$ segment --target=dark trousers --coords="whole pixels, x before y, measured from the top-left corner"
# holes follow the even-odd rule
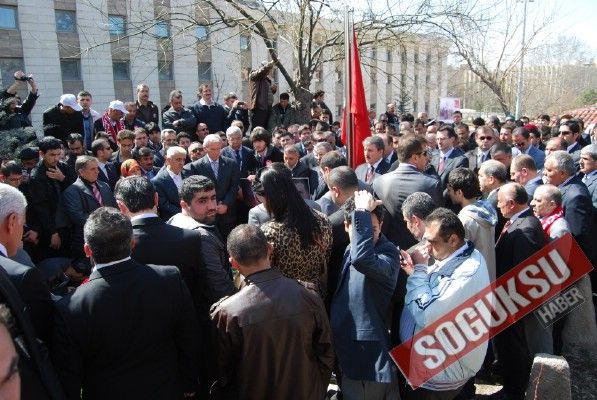
[[[523,399],[527,385],[533,359],[529,352],[526,341],[524,321],[519,321],[506,329],[495,337],[493,342],[499,354],[500,373],[502,376],[504,385],[504,391],[514,399]],[[535,317],[531,314],[530,317]]]
[[[255,129],[254,128],[259,126],[264,128],[267,129],[268,122],[269,116],[269,110],[263,110],[255,109],[251,111],[250,120],[251,118],[251,129]]]

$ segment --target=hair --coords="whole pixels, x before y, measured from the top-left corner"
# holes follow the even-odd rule
[[[313,95],[313,97],[314,99],[319,97],[325,94],[325,91],[321,90],[316,91]]]
[[[115,190],[115,198],[123,203],[127,207],[130,212],[135,213],[145,210],[149,210],[155,208],[155,197],[156,191],[154,185],[144,177],[132,176],[118,181]]]
[[[117,141],[120,142],[123,140],[129,139],[133,141],[134,141],[135,137],[135,135],[133,131],[129,130],[122,130],[118,132],[117,137]]]
[[[143,83],[139,83],[136,87],[136,91],[137,93],[143,89],[144,88],[150,89],[149,88],[149,86],[147,84]]]
[[[356,209],[354,201],[354,196],[352,196],[343,204],[344,210],[344,219],[347,224],[352,224],[352,212]],[[380,224],[382,223],[383,219],[384,212],[383,211],[383,207],[378,206],[370,213],[376,216]]]
[[[463,195],[466,199],[471,199],[479,197],[481,194],[480,186],[477,175],[471,170],[467,168],[460,167],[453,170],[449,173],[448,184],[454,191],[461,190]]]
[[[581,155],[586,154],[590,156],[593,160],[593,161],[597,161],[597,144],[591,144],[584,146],[581,150]]]
[[[324,121],[315,120],[318,121],[316,125],[315,123],[315,130],[322,131],[329,131],[330,129],[330,127],[328,123]],[[323,113],[322,114],[323,116]]]
[[[50,150],[57,150],[62,149],[63,144],[62,141],[52,136],[47,136],[38,141],[38,147],[40,152],[45,153]]]
[[[453,139],[457,139],[458,137],[453,127],[449,125],[443,125],[438,129],[438,133],[442,131],[446,131],[448,135],[448,137]]]
[[[211,88],[211,85],[207,83],[202,83],[198,88],[198,94],[201,95],[205,89],[210,88]]]
[[[490,148],[490,153],[493,158],[497,153],[502,153],[508,155],[512,155],[512,147],[510,147],[507,143],[499,142],[495,144]]]
[[[231,126],[227,128],[226,133],[227,138],[229,138],[235,135],[240,135],[242,138],[242,131],[239,127],[235,126]]]
[[[575,120],[569,120],[559,125],[562,126],[568,126],[573,134],[577,134],[580,133],[581,130],[579,122]]]
[[[327,183],[329,187],[337,187],[343,192],[351,190],[355,191],[358,190],[359,184],[355,171],[347,166],[343,165],[338,167],[331,170],[327,178]]]
[[[81,155],[80,157],[79,155],[75,161],[75,170],[77,173],[82,170],[86,168],[88,163],[92,161],[98,161],[95,157],[87,155]]]
[[[314,145],[314,147],[313,151],[323,149],[326,151],[326,155],[329,152],[333,151],[332,145],[328,142],[327,141],[323,142],[319,142]]]
[[[291,144],[289,144],[284,147],[283,152],[285,154],[293,154],[300,155],[299,151],[298,150],[295,145]]]
[[[289,100],[290,98],[289,94],[285,92],[283,93],[281,93],[279,97],[280,100]]]
[[[508,183],[506,186],[501,188],[500,191],[504,190],[505,191],[509,191],[512,187],[512,194],[511,198],[516,204],[521,205],[528,205],[528,194],[523,186],[517,183]]]
[[[0,173],[5,177],[16,174],[21,175],[22,173],[22,167],[20,163],[16,161],[9,161],[2,165],[0,169]]]
[[[403,122],[408,122],[413,123],[415,119],[414,115],[413,115],[410,113],[406,113],[402,115],[400,119]]]
[[[145,124],[144,128],[148,134],[153,133],[151,132],[156,132],[160,133],[160,129],[158,125],[157,124],[153,122],[148,122],[150,123]]]
[[[200,175],[193,175],[183,180],[182,184],[179,190],[179,194],[180,198],[188,204],[192,204],[191,203],[196,193],[206,191],[215,190],[215,184],[210,178]]]
[[[170,146],[166,152],[166,157],[169,158],[170,158],[176,155],[185,155],[186,158],[187,152],[183,147],[177,146]]]
[[[176,136],[176,131],[172,129],[166,128],[168,129],[164,129],[161,131],[160,138],[163,141],[166,137],[166,136],[170,134],[175,134]]]
[[[174,90],[170,92],[169,97],[169,103],[171,103],[173,99],[182,99],[182,92],[179,90]]]
[[[138,127],[134,129],[134,134],[136,135],[140,133],[145,135],[145,136],[149,137],[149,135],[148,133],[144,127]]]
[[[550,141],[557,142],[558,142],[560,148],[563,149],[567,149],[567,142],[561,137],[558,136],[550,138],[547,143],[552,142]]]
[[[222,141],[221,137],[217,134],[213,133],[215,134],[210,134],[206,135],[203,141],[204,148],[213,143],[217,143],[221,144],[223,142]]]
[[[109,145],[109,143],[107,139],[97,139],[92,142],[91,147],[91,151],[93,156],[96,157],[99,151],[103,149],[105,145]]]
[[[545,196],[548,201],[552,201],[557,205],[555,206],[560,207],[562,204],[562,195],[560,189],[556,186],[549,184],[544,184],[539,187],[537,191],[541,190],[544,194]]]
[[[246,266],[250,266],[254,265],[258,262],[267,258],[267,252],[268,242],[262,230],[257,226],[242,224],[233,229],[228,236],[227,241],[227,250],[231,258],[235,260],[241,265]]]
[[[141,147],[133,153],[133,158],[137,160],[138,160],[142,157],[148,156],[152,156],[154,155],[154,151],[151,148],[147,147]]]
[[[436,210],[436,205],[430,195],[426,193],[422,192],[416,192],[409,195],[404,201],[402,205],[402,212],[407,218],[411,218],[413,215],[421,219],[425,219],[435,208]]]
[[[91,92],[84,90],[82,91],[81,91],[77,94],[77,98],[85,97],[89,97],[92,98]]]
[[[4,222],[7,217],[11,214],[16,214],[20,216],[24,214],[27,206],[27,202],[25,196],[17,189],[9,185],[4,183],[0,183],[0,223]]]
[[[485,126],[486,124],[484,119],[480,117],[478,117],[473,119],[473,125],[478,126]]]
[[[559,150],[552,153],[546,158],[545,163],[549,160],[554,160],[556,165],[556,170],[565,172],[567,176],[571,176],[575,175],[576,171],[576,167],[573,159],[570,154],[563,150]]]
[[[331,170],[341,166],[348,166],[347,159],[337,151],[330,151],[321,157],[320,162],[320,167],[323,168],[327,167]]]
[[[529,130],[524,127],[517,127],[512,131],[512,135],[514,136],[517,135],[521,135],[525,140],[529,140],[530,136]]]
[[[464,240],[465,236],[465,229],[457,214],[450,210],[442,207],[443,208],[438,208],[429,214],[425,219],[425,224],[428,225],[435,221],[439,221],[439,235],[445,243],[447,242],[450,236],[454,234],[461,240]]]
[[[507,173],[507,169],[504,164],[495,160],[487,160],[481,164],[480,168],[484,173],[485,175],[493,177],[500,182],[506,182],[508,178]]]
[[[292,179],[291,171],[282,163],[275,162],[265,169],[260,178],[266,200],[265,204],[268,212],[272,216],[275,221],[284,223],[288,229],[296,232],[300,239],[301,245],[303,249],[315,244],[318,238],[321,234],[321,229],[313,211],[308,207],[296,188]]]
[[[264,128],[258,126],[252,130],[250,137],[250,142],[252,143],[256,141],[264,141],[267,146],[271,143],[272,137],[270,133]]]
[[[181,138],[186,138],[190,140],[192,140],[191,139],[190,135],[186,132],[182,131],[184,132],[179,132],[177,135],[177,142],[179,142]]]
[[[496,135],[494,131],[491,127],[484,125],[482,126],[478,126],[475,132],[475,138],[477,138],[477,134],[479,133],[479,130],[485,134],[488,134],[495,138]]]
[[[377,148],[378,151],[382,151],[385,149],[385,145],[384,141],[381,137],[377,136],[369,136],[363,140],[363,144],[364,146],[373,145]]]
[[[407,162],[414,154],[422,152],[426,148],[427,144],[426,139],[418,136],[410,135],[409,136],[403,137],[398,146],[396,150],[397,156],[400,163]]]
[[[131,242],[133,235],[133,231],[131,221],[124,215],[114,208],[108,207],[101,207],[91,213],[84,226],[84,239],[86,244],[90,247],[93,254],[93,258],[96,263],[106,263],[122,259],[131,255]]]
[[[458,114],[458,115],[462,116],[462,112],[460,110],[456,110],[452,112],[452,115]]]
[[[135,167],[139,168],[140,170],[140,166],[136,160],[132,159],[128,159],[124,161],[123,161],[120,167],[121,177],[125,178],[129,176],[130,176],[130,171]]]
[[[68,135],[66,139],[67,144],[72,144],[78,141],[82,143],[83,143],[83,137],[81,134],[77,133],[72,133]]]
[[[519,171],[525,168],[530,171],[537,171],[536,163],[532,157],[526,154],[521,154],[513,159],[510,167],[512,171]]]

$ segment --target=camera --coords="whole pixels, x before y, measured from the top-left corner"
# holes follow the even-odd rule
[[[25,75],[19,78],[16,78],[15,76],[15,80],[24,81],[31,81],[33,78],[31,76],[27,76]]]

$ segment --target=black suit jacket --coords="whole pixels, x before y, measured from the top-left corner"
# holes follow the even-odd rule
[[[594,236],[594,221],[592,200],[587,188],[580,178],[575,176],[569,181],[559,187],[562,195],[562,206],[565,218],[568,223],[571,233],[587,256],[594,264],[597,260],[595,255]]]
[[[328,217],[332,228],[332,248],[330,258],[328,265],[327,288],[327,297],[325,303],[329,312],[329,309],[333,295],[336,291],[339,275],[342,268],[344,254],[350,242],[348,234],[345,230],[344,221],[344,207],[341,207]]]
[[[431,164],[437,172],[443,189],[445,190],[447,186],[449,173],[453,170],[460,167],[469,167],[469,158],[465,156],[461,149],[455,147],[445,161],[444,167],[442,171],[439,171],[440,153],[438,152],[434,154],[431,160]]]
[[[251,149],[245,146],[241,146],[240,151],[241,160],[241,164],[239,167],[240,174],[240,178],[245,178],[249,175],[255,174],[257,170],[257,162],[255,158],[254,153]],[[237,161],[235,152],[230,146],[226,146],[228,147],[223,148],[221,154],[222,155]]]
[[[122,262],[92,271],[87,283],[81,284],[71,296],[63,298],[58,304],[54,351],[55,359],[63,384],[70,399],[79,399],[82,387],[84,399],[161,399],[166,400],[182,398],[182,393],[195,390],[197,373],[197,341],[198,329],[190,295],[177,270],[171,266],[147,266],[132,260]]]
[[[100,167],[99,171],[98,180],[107,183],[111,190],[114,191],[115,186],[120,177],[120,165],[117,166],[115,162],[111,161],[104,164],[107,172],[107,176]]]
[[[530,207],[512,223],[507,230],[496,243],[496,276],[499,277],[504,274],[539,250],[547,244],[547,240],[539,220],[533,214]]]
[[[151,181],[155,186],[158,196],[158,205],[159,215],[165,222],[174,215],[181,212],[180,199],[177,187],[173,180],[170,176],[166,168],[162,168]]]
[[[22,346],[15,343],[15,347],[19,356],[19,369],[21,381],[21,399],[25,400],[66,399],[55,370],[49,358],[47,350],[37,341],[35,329],[31,319],[31,310],[26,305],[12,282],[7,270],[16,271],[22,271],[24,266],[7,258],[0,254],[0,302],[5,303],[10,310],[17,330],[17,334],[21,337]]]

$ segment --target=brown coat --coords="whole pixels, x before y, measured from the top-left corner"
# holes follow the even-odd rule
[[[296,281],[285,277],[276,269],[268,269],[249,275],[245,280],[245,285],[238,293],[223,299],[212,307],[211,316],[215,329],[215,349],[217,353],[218,381],[214,387],[218,393],[211,393],[214,398],[251,400],[278,399],[323,399],[326,392],[334,361],[330,327],[322,301],[316,293],[307,289]]]
[[[273,67],[267,65],[251,72],[249,76],[250,101],[249,106],[249,110],[267,110],[272,106],[273,100],[273,95],[271,92],[271,79],[267,76]]]

